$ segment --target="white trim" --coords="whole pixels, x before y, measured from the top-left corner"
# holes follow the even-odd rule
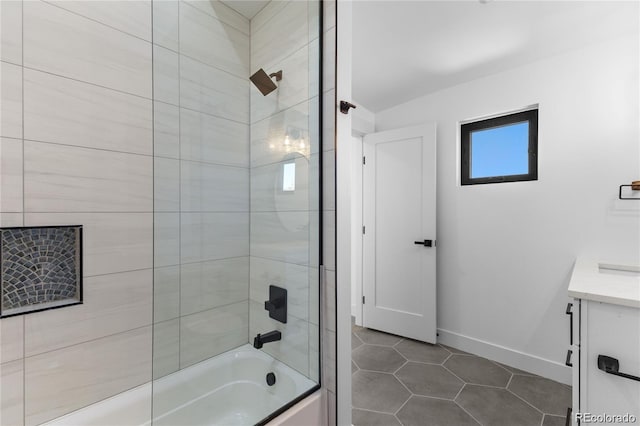
[[[438,343],[490,359],[494,361],[562,383],[572,385],[572,369],[561,363],[532,355],[516,350],[446,330],[438,329],[439,336]]]
[[[531,105],[517,109],[514,109],[496,113],[463,120],[458,121],[458,126],[479,121],[500,117],[507,115],[514,114],[518,113],[532,110],[539,109],[539,104],[535,104]]]

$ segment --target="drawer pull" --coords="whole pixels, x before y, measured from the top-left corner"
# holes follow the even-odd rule
[[[573,366],[572,362],[571,364],[572,350],[568,350],[567,352],[565,364],[566,365],[570,367],[574,367]]]
[[[572,303],[568,303],[565,313],[570,316],[570,345],[573,345],[573,314],[572,309],[573,305]]]
[[[597,363],[599,369],[607,373],[636,381],[640,381],[640,377],[624,373],[619,372],[619,361],[616,359],[608,356],[602,355],[598,355],[598,359]]]

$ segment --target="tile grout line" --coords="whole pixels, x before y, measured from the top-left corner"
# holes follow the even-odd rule
[[[528,405],[533,408],[544,416],[545,413],[541,410],[536,407],[527,401],[523,398],[516,394],[510,390],[506,388],[504,389]]]
[[[182,334],[181,330],[182,320],[182,263],[183,259],[182,252],[182,222],[183,216],[182,207],[182,114],[180,114],[180,109],[182,104],[181,69],[181,50],[180,40],[181,42],[180,31],[181,1],[178,1],[178,16],[176,17],[177,23],[178,45],[178,106],[179,110],[178,119],[178,154],[180,161],[178,165],[178,203],[179,205],[178,220],[179,225],[178,230],[178,239],[179,243],[178,250],[178,261],[180,264],[178,271],[178,341],[178,371],[182,369]]]
[[[21,57],[22,97],[21,101],[22,111],[22,180],[22,226],[25,226],[26,217],[25,206],[25,147],[24,114],[25,110],[24,103],[24,22],[24,0],[21,0]],[[22,423],[25,426],[27,417],[26,410],[27,405],[26,400],[27,387],[26,374],[26,315],[23,315],[22,320],[22,328],[23,332],[22,341],[22,347],[23,351],[22,358],[22,411],[23,416]]]
[[[151,385],[150,418],[151,423],[153,423],[154,414],[154,381],[156,369],[155,361],[156,341],[156,316],[155,309],[156,303],[155,256],[156,252],[155,245],[155,230],[156,226],[155,217],[155,189],[156,184],[155,179],[156,172],[155,167],[155,105],[152,100],[151,103],[151,151],[153,160],[151,165],[152,173],[152,208],[154,212],[151,216],[152,232],[151,238],[152,264],[151,286],[152,290],[151,299],[151,316],[152,320],[151,327],[151,374],[150,381]],[[153,66],[155,62],[155,58],[153,46],[153,18],[154,0],[150,0],[151,38],[151,60],[152,64],[151,69],[151,94],[153,100],[155,93],[155,67]]]

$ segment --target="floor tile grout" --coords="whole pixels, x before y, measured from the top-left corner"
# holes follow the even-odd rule
[[[413,360],[396,347],[401,343],[410,340],[402,339],[392,345],[366,343],[354,332],[353,334],[363,343],[352,351],[352,359],[353,363],[358,369],[354,374],[360,371],[367,373],[391,375],[408,393],[409,397],[402,402],[394,413],[385,412],[355,407],[352,407],[355,409],[388,415],[392,415],[400,426],[404,424],[398,415],[414,397],[418,397],[424,400],[435,400],[440,401],[453,402],[457,408],[461,410],[461,415],[466,415],[480,426],[484,424],[464,407],[458,400],[465,389],[469,389],[468,385],[480,388],[493,389],[499,392],[506,392],[499,395],[510,395],[516,398],[516,400],[523,402],[534,411],[531,412],[541,416],[540,425],[544,424],[544,420],[548,416],[562,417],[544,411],[538,408],[526,399],[508,388],[512,383],[515,376],[530,377],[541,377],[531,374],[519,374],[514,372],[492,360],[491,360],[471,354],[466,355],[456,353],[445,348],[440,345],[430,345],[424,347],[431,348],[436,347],[443,350],[448,354],[441,363],[435,363]],[[410,363],[419,365],[439,367],[448,374],[459,381],[462,385],[458,390],[453,399],[430,395],[422,395],[411,390],[405,382],[408,377],[404,377],[405,381],[398,376],[397,373]],[[488,362],[509,374],[508,379],[504,386],[497,386],[478,383],[472,383],[463,379],[444,364],[450,360],[454,355],[458,355],[462,359],[471,357]],[[384,371],[377,370],[363,369],[353,360],[353,355],[356,350],[360,353],[366,352],[367,349],[383,348],[381,347],[391,348],[405,361],[391,373]],[[386,362],[382,359],[375,360],[379,365],[373,365],[373,368],[385,368],[397,362],[394,355],[393,359]],[[415,409],[415,401],[412,405],[411,411]],[[379,353],[391,353],[388,351],[383,351]],[[476,388],[476,392],[484,392]],[[380,332],[374,331],[376,333],[385,334]],[[480,368],[475,366],[472,368]]]

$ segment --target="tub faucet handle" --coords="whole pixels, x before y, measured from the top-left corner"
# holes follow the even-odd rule
[[[271,285],[269,287],[269,300],[264,302],[264,307],[269,313],[269,317],[283,323],[287,323],[287,290],[283,288]]]

